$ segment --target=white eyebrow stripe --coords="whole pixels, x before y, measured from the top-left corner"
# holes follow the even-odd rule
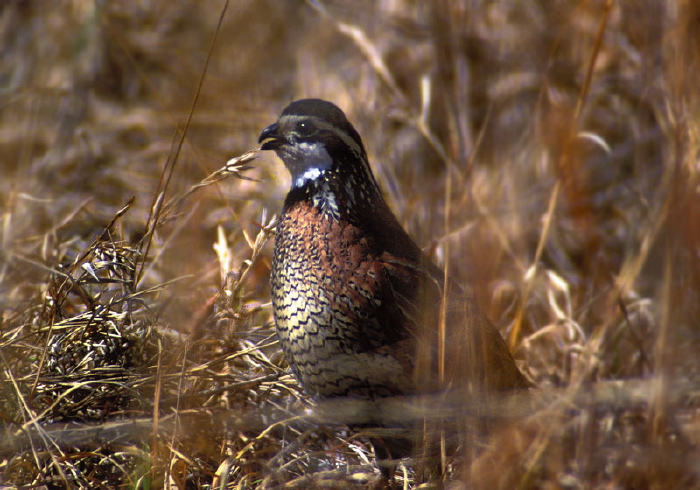
[[[348,147],[354,154],[357,160],[361,162],[364,174],[369,177],[371,184],[376,187],[376,184],[368,162],[364,155],[361,147],[349,134],[337,127],[318,118],[313,117],[314,124],[319,128],[333,131]]]
[[[289,114],[281,117],[279,123],[281,125],[290,125],[305,121],[309,121],[319,129],[333,132],[337,137],[341,139],[346,146],[360,163],[362,169],[355,169],[355,171],[362,173],[368,178],[369,184],[377,193],[381,194],[361,145],[348,133],[337,126],[317,116],[305,115]],[[304,171],[304,173],[293,181],[295,187],[299,188],[306,183],[324,175],[326,170],[332,168],[332,161],[323,159],[318,160],[318,166],[312,166]],[[307,144],[302,142],[299,146]],[[328,156],[327,151],[324,156]],[[364,192],[361,188],[360,193]]]
[[[361,148],[355,140],[347,133],[336,126],[318,117],[314,116],[288,115],[282,117],[291,123],[294,123],[307,120],[312,122],[317,128],[322,129],[329,130],[335,133],[350,149],[356,155],[358,159],[362,159],[362,152]]]

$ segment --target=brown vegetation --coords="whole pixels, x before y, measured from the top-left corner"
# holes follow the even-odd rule
[[[530,400],[496,406],[447,406],[425,413],[412,404],[400,410],[413,416],[481,414],[502,409],[514,417],[485,444],[446,464],[443,478],[478,488],[688,488],[700,486],[700,161],[700,7],[695,1],[613,0],[531,2],[443,0],[352,1],[123,2],[9,0],[0,4],[0,241],[0,486],[43,488],[132,488],[363,487],[377,484],[379,476],[364,436],[347,431],[338,406],[322,412],[304,399],[277,349],[270,311],[268,279],[274,216],[289,185],[287,172],[273,156],[256,153],[221,170],[227,160],[254,147],[260,132],[291,99],[323,97],[342,107],[362,135],[379,182],[402,224],[453,278],[474,288],[482,305],[509,342],[524,370],[539,387]],[[417,487],[415,466],[409,460],[397,471],[396,486]]]

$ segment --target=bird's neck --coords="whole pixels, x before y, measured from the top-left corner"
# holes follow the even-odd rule
[[[313,206],[325,217],[338,221],[343,219],[354,223],[372,221],[372,210],[378,206],[387,206],[372,176],[369,184],[364,180],[362,185],[356,175],[348,174],[341,174],[331,169],[315,172],[307,172],[307,178],[302,181],[298,179],[294,182],[285,202],[285,210],[299,203]]]

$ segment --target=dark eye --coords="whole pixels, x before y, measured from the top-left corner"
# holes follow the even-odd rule
[[[309,136],[313,134],[316,130],[313,124],[303,121],[296,124],[296,132],[301,136]]]

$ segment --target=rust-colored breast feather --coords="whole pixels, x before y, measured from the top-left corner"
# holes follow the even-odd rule
[[[462,387],[468,390],[503,390],[528,387],[528,383],[518,369],[504,340],[471,298],[451,283],[447,288],[443,343],[439,336],[442,295],[441,277],[436,277],[436,268],[425,259],[418,261],[392,254],[373,237],[347,221],[329,218],[309,203],[302,201],[289,208],[281,219],[276,240],[272,277],[273,304],[280,342],[293,370],[307,392],[318,398],[345,396],[371,398],[439,390],[445,387]],[[444,360],[444,370],[438,367],[440,357]]]
[[[413,392],[413,364],[410,354],[414,340],[402,323],[402,318],[391,311],[391,289],[386,272],[378,256],[377,244],[349,222],[332,220],[307,202],[299,202],[284,214],[278,227],[271,278],[274,310],[280,341],[292,368],[307,392],[316,397],[348,396],[373,398]]]

